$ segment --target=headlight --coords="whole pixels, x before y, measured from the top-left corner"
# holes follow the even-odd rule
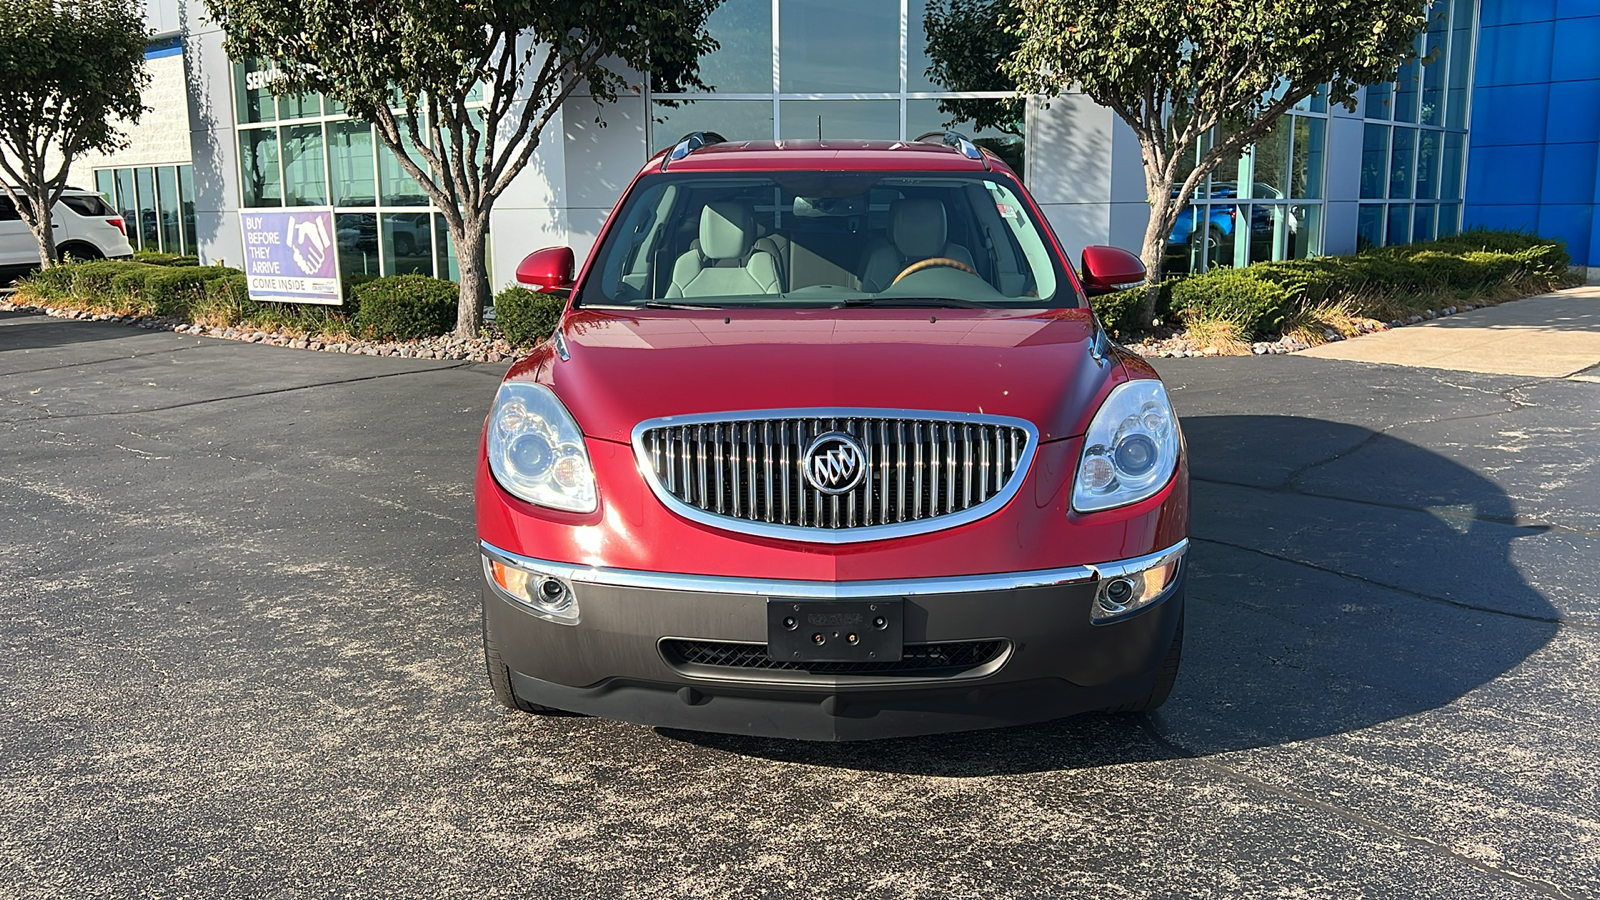
[[[597,510],[597,495],[594,476],[581,433],[572,416],[549,389],[541,385],[521,382],[502,383],[489,418],[487,453],[492,473],[504,489],[528,502],[552,508],[583,513]]]
[[[1081,512],[1102,510],[1134,503],[1154,495],[1169,481],[1176,466],[1179,449],[1178,425],[1162,383],[1151,378],[1124,383],[1112,390],[1093,419],[1084,438],[1084,450],[1074,483],[1072,507]]]

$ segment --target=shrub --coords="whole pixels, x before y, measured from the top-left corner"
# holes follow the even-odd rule
[[[163,253],[155,251],[141,250],[134,253],[134,260],[152,265],[165,266],[196,266],[200,265],[198,256]]]
[[[188,317],[191,305],[205,297],[208,282],[227,276],[241,273],[237,270],[226,267],[177,266],[169,267],[156,266],[152,272],[145,277],[143,289],[143,299],[152,306],[158,315]]]
[[[447,333],[455,326],[460,288],[452,282],[415,274],[374,279],[355,288],[353,292],[357,300],[354,321],[356,332],[366,338],[389,340],[410,340]]]
[[[1137,332],[1141,327],[1145,290],[1142,286],[1137,288],[1090,297],[1090,303],[1103,327],[1115,338]],[[497,321],[500,315],[497,304]]]
[[[74,267],[66,265],[59,265],[46,269],[40,270],[17,281],[17,298],[26,302],[45,305],[62,301],[70,294],[72,281],[74,274]]]
[[[566,301],[562,297],[533,291],[512,285],[494,296],[495,322],[502,334],[514,347],[530,347],[550,336],[558,325]]]
[[[74,264],[65,267],[73,270],[71,277],[71,292],[75,297],[91,302],[103,300],[110,295],[112,281],[116,276],[128,273],[147,273],[165,271],[160,267],[134,261],[118,260],[99,260]]]
[[[1288,307],[1289,293],[1281,286],[1256,277],[1247,270],[1217,268],[1203,274],[1183,279],[1174,285],[1172,291],[1172,304],[1186,320],[1202,319],[1231,323],[1237,327],[1241,337],[1251,337],[1262,333],[1282,322]]]

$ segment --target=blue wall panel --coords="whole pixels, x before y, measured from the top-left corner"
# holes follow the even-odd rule
[[[1481,8],[1481,23],[1485,26],[1490,26],[1556,19],[1557,7],[1556,0],[1483,0]]]
[[[1600,0],[1482,0],[1479,38],[1473,90],[1464,221],[1467,226],[1531,230],[1566,241],[1576,263],[1600,267],[1600,183],[1600,6]]]

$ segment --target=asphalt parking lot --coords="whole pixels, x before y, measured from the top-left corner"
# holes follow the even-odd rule
[[[341,356],[0,312],[0,897],[1151,896],[1600,897],[1600,383],[1413,369],[1293,356],[1173,360],[1161,365],[1188,437],[1196,492],[1185,664],[1170,704],[1152,716],[1087,716],[1034,727],[925,739],[824,746],[672,732],[585,718],[527,718],[494,707],[483,680],[470,483],[477,432],[503,366]]]

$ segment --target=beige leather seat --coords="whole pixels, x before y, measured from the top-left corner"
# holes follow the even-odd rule
[[[753,249],[755,233],[754,211],[748,205],[735,201],[715,201],[702,208],[698,244],[676,260],[666,294],[668,298],[705,298],[779,293],[781,289],[776,257],[764,249]]]
[[[861,269],[861,287],[863,291],[878,292],[889,286],[897,275],[912,263],[928,258],[943,257],[954,259],[975,268],[971,253],[963,246],[948,242],[948,229],[945,206],[940,200],[928,198],[909,198],[894,201],[890,207],[890,220],[886,234],[887,240],[876,240],[866,253]]]

